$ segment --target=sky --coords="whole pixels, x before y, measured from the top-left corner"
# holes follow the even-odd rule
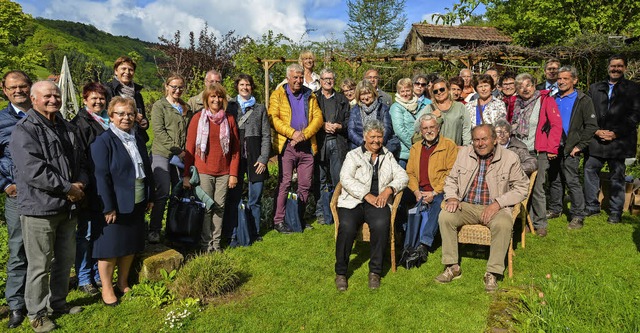
[[[24,12],[36,17],[72,21],[92,25],[99,29],[115,35],[122,35],[158,43],[158,36],[172,37],[177,30],[181,31],[184,37],[189,31],[200,32],[207,22],[210,30],[219,36],[233,30],[239,35],[247,35],[253,38],[259,38],[269,30],[283,34],[295,41],[324,41],[330,39],[343,40],[348,21],[346,1],[325,0],[150,0],[17,0]],[[451,7],[456,0],[406,0],[407,25],[405,29],[396,41],[400,47],[412,24],[426,20],[430,22],[433,13],[445,13],[445,7]]]

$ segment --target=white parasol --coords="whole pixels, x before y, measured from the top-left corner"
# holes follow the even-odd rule
[[[78,105],[75,88],[72,79],[67,60],[66,55],[63,60],[63,63],[58,84],[62,97],[62,105],[60,111],[62,115],[66,120],[70,120],[74,118],[78,111]]]

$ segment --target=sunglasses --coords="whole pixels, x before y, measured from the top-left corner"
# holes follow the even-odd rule
[[[414,82],[414,85],[423,87],[423,88],[427,86],[428,84],[426,83]]]
[[[435,95],[439,93],[442,93],[446,91],[446,88],[444,87],[442,87],[438,89],[435,89],[431,92]]]

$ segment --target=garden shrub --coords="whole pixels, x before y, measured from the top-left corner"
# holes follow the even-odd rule
[[[233,290],[240,284],[240,275],[236,264],[228,257],[221,253],[213,253],[198,256],[186,263],[178,272],[175,279],[169,286],[174,295],[180,299],[189,298],[199,299],[203,302],[206,303],[216,296],[220,296]]]

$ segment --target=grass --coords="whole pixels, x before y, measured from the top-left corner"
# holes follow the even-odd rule
[[[637,218],[625,215],[621,225],[609,225],[603,216],[588,218],[582,230],[566,230],[566,217],[551,220],[547,238],[528,237],[526,249],[518,248],[514,261],[515,277],[500,282],[500,287],[507,291],[492,295],[484,293],[482,279],[487,260],[482,255],[462,257],[463,277],[448,285],[435,284],[432,279],[442,270],[440,249],[430,255],[428,262],[418,269],[406,270],[400,267],[397,273],[385,272],[380,290],[370,291],[367,287],[368,245],[357,245],[352,258],[349,290],[344,293],[336,292],[333,280],[334,243],[332,226],[318,226],[313,230],[301,234],[281,235],[269,230],[263,241],[250,247],[229,249],[224,254],[236,263],[242,277],[240,287],[231,294],[218,298],[199,312],[192,312],[182,323],[182,332],[287,332],[296,331],[327,332],[412,332],[481,332],[500,321],[492,319],[491,311],[510,291],[514,296],[509,301],[518,322],[505,325],[517,332],[636,332],[640,330],[640,294],[637,287],[640,272],[637,268],[640,243],[640,226]],[[77,291],[71,291],[69,298],[71,302],[86,305],[86,310],[80,315],[60,317],[61,332],[155,332],[168,328],[165,317],[179,305],[160,308],[150,307],[150,300],[140,297],[125,301],[116,309],[103,307],[97,300],[85,297]],[[25,323],[17,332],[30,332]],[[6,317],[0,325],[5,327]]]

